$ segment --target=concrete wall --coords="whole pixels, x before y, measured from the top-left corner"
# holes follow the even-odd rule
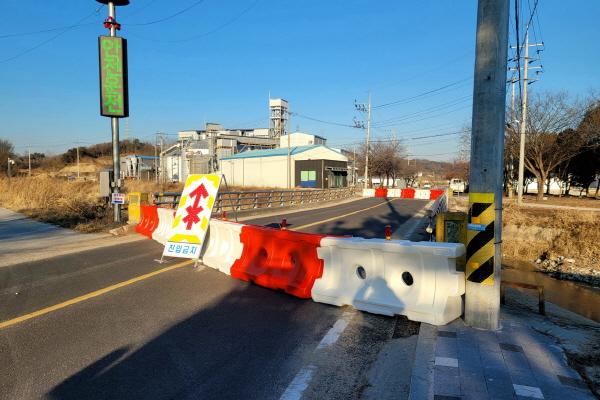
[[[252,158],[244,158],[225,160],[220,161],[222,175],[225,175],[228,185],[235,186],[249,186],[264,187],[287,188],[287,157],[283,156],[276,156],[272,157]],[[293,179],[294,174],[293,161],[291,174]]]
[[[294,132],[289,135],[290,144],[293,148],[295,146],[318,145],[326,145],[326,139],[310,134],[299,132]],[[288,135],[280,136],[280,147],[288,147]]]
[[[221,174],[225,175],[228,185],[235,186],[249,186],[283,188],[287,188],[287,156],[272,156],[268,157],[257,157],[225,159],[219,161]],[[291,170],[292,187],[294,187],[296,174],[294,164],[294,160],[321,160],[342,161],[347,162],[347,157],[333,150],[323,147],[319,147],[302,152],[298,154],[292,155]]]

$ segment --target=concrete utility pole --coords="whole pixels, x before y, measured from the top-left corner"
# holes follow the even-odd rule
[[[501,234],[503,165],[508,37],[509,0],[479,0],[478,5],[472,127],[470,173],[469,214],[467,241],[465,320],[467,324],[477,328],[495,330],[499,328],[500,290],[501,276]]]
[[[356,146],[354,143],[353,148],[353,152],[352,171],[352,186],[354,186],[355,187],[357,182],[356,181]]]
[[[291,175],[291,140],[290,136],[291,132],[287,132],[287,145],[288,149],[287,156],[287,180],[288,186],[287,184],[288,189],[291,189],[291,184],[292,180]],[[292,114],[288,111],[287,110],[288,114]],[[290,117],[288,115],[288,122]]]
[[[367,114],[367,122],[366,127],[364,121],[360,121],[354,120],[354,127],[360,129],[365,129],[366,133],[365,165],[365,171],[364,175],[363,188],[367,188],[369,180],[368,178],[369,174],[369,167],[368,169],[369,161],[370,139],[371,115],[371,94],[369,91],[368,101],[367,105],[360,103],[360,104],[355,101],[355,109],[360,112]]]
[[[366,139],[366,149],[365,172],[365,183],[364,187],[367,188],[369,180],[369,171],[368,167],[369,163],[370,141],[371,116],[371,94],[369,91],[368,102],[367,118]]]
[[[12,173],[11,172],[11,165],[15,163],[11,158],[7,158],[7,174],[8,178],[11,178]]]
[[[527,26],[525,36],[525,49],[524,47],[525,54],[523,70],[524,73],[523,78],[523,86],[521,100],[521,105],[520,134],[519,161],[518,171],[517,200],[519,207],[522,203],[524,176],[525,141],[526,128],[527,106],[528,79],[529,61],[529,39],[528,30],[529,26]],[[516,46],[519,46],[518,42]]]
[[[31,152],[29,147],[28,150],[28,176],[31,177]]]

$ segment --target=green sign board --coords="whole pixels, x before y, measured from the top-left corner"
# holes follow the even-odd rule
[[[100,98],[100,112],[102,116],[113,117],[129,117],[127,66],[127,41],[121,37],[99,36],[99,43]]]

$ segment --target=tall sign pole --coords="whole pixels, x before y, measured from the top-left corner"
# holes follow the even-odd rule
[[[469,216],[467,238],[466,291],[465,302],[465,321],[468,325],[482,329],[495,330],[499,327],[501,269],[502,192],[505,121],[506,81],[508,41],[509,0],[479,0],[478,4],[472,124],[470,171]]]
[[[128,96],[127,61],[127,44],[126,40],[117,36],[117,31],[120,27],[116,20],[116,7],[129,5],[129,0],[96,0],[100,3],[106,4],[108,8],[108,17],[104,23],[104,27],[109,29],[109,36],[99,36],[100,101],[101,115],[111,118],[113,160],[113,176],[111,184],[111,190],[113,201],[114,222],[120,222],[121,218],[120,214],[121,208],[120,204],[116,202],[117,195],[120,191],[121,182],[120,175],[119,123],[119,118],[129,117]]]

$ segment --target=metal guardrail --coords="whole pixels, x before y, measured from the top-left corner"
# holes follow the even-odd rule
[[[217,197],[213,210],[214,213],[221,213],[224,211],[239,211],[268,208],[274,208],[314,203],[329,201],[339,199],[349,198],[355,195],[356,189],[352,187],[332,189],[287,190],[241,191],[234,191],[220,192]],[[176,209],[181,192],[154,192],[154,204],[159,205],[169,205]]]

